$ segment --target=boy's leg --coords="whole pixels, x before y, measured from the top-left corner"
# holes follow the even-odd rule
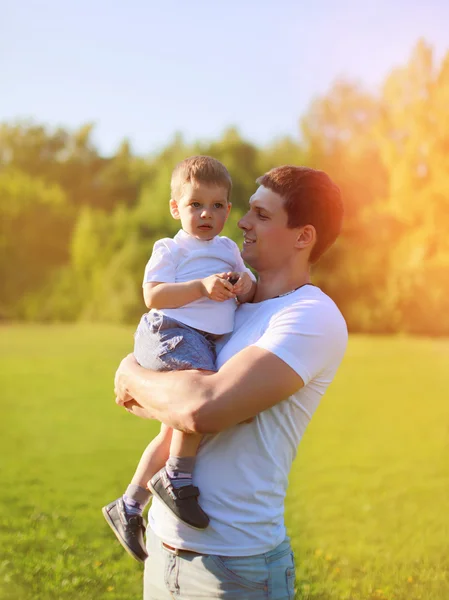
[[[170,456],[163,468],[148,482],[148,486],[154,495],[181,521],[196,529],[205,529],[209,523],[209,519],[198,503],[199,489],[193,485],[192,480],[193,469],[195,465],[196,455],[202,436],[198,434],[187,434],[174,429],[170,449]]]
[[[178,489],[185,486],[192,484],[192,477],[195,464],[197,451],[202,438],[202,434],[186,434],[180,431],[174,430],[169,450],[169,457],[165,465],[167,474],[174,488]]]
[[[172,434],[172,430],[162,424],[160,432],[148,446],[143,454],[131,483],[123,496],[103,507],[102,511],[105,518],[119,541],[128,553],[140,562],[144,562],[147,557],[144,540],[145,524],[141,514],[152,493],[146,489],[146,482],[166,461],[169,451]]]
[[[127,511],[132,514],[141,514],[151,496],[151,492],[147,489],[147,483],[151,477],[159,471],[165,464],[169,455],[173,430],[162,423],[160,432],[146,448],[140,460],[135,473],[123,497]]]
[[[137,360],[143,367],[161,371],[172,370],[198,369],[208,372],[215,372],[215,350],[212,341],[203,333],[156,312],[151,312],[142,318],[136,333],[134,354]],[[192,483],[192,475],[197,451],[202,436],[175,431],[172,437],[169,462],[148,480],[148,486],[154,495],[166,505],[179,518],[186,523],[198,529],[204,529],[209,524],[209,519],[199,505],[197,499],[199,491]],[[137,485],[142,486],[140,470],[136,475]]]

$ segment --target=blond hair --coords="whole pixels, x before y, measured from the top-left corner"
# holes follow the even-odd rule
[[[225,166],[219,161],[211,157],[198,155],[187,158],[177,164],[173,171],[171,179],[171,196],[174,200],[178,200],[182,194],[182,186],[187,183],[197,182],[224,187],[227,191],[227,199],[229,202],[232,186],[232,180]]]

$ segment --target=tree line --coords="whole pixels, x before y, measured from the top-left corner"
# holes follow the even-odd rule
[[[233,179],[233,209],[224,233],[241,243],[237,222],[246,209],[248,200],[256,188],[255,179],[273,166],[284,164],[302,164],[325,170],[340,185],[345,205],[344,229],[338,242],[314,267],[313,280],[338,303],[352,332],[387,333],[398,332],[433,335],[449,335],[449,151],[449,53],[437,63],[430,46],[420,40],[406,65],[392,71],[376,94],[348,81],[337,81],[326,95],[315,100],[300,121],[300,141],[287,137],[262,148],[245,140],[234,127],[228,129],[215,141],[187,143],[179,133],[163,150],[151,156],[137,156],[125,139],[113,156],[103,157],[92,141],[93,125],[88,123],[75,132],[62,128],[53,129],[31,122],[0,124],[0,316],[1,320],[68,321],[87,319],[114,322],[135,322],[144,309],[141,290],[142,273],[156,239],[173,235],[179,227],[168,211],[170,175],[175,163],[192,154],[209,154],[224,162]]]

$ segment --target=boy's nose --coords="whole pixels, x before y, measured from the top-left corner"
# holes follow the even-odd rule
[[[205,209],[203,209],[202,213],[201,211],[201,216],[202,218],[206,218],[210,216],[210,214],[211,214],[209,210]]]

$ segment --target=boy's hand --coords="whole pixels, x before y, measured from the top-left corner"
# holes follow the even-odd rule
[[[243,272],[239,273],[237,272],[228,273],[229,281],[235,281],[233,287],[233,291],[236,296],[244,295],[250,292],[252,285],[252,280],[247,272]]]
[[[231,298],[235,298],[236,294],[234,293],[232,284],[227,280],[227,273],[222,273],[220,274],[215,274],[207,277],[201,280],[203,291],[203,295],[217,302],[222,302]]]

